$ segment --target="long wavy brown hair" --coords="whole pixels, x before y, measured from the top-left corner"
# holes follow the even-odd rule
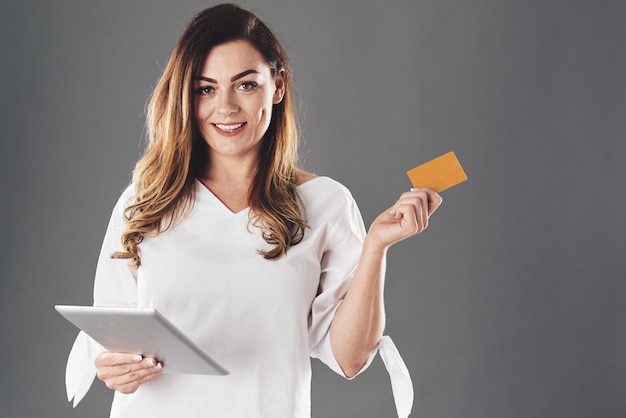
[[[121,237],[123,250],[112,254],[116,258],[129,258],[134,267],[141,265],[139,246],[145,235],[162,233],[187,215],[195,200],[195,178],[203,173],[209,161],[206,144],[195,125],[194,114],[194,81],[206,56],[213,47],[233,40],[246,40],[259,51],[276,76],[278,70],[284,70],[284,99],[278,104],[274,105],[270,125],[262,140],[258,167],[249,190],[250,225],[261,229],[263,238],[272,248],[265,250],[259,249],[259,254],[268,259],[276,259],[284,255],[289,247],[300,242],[307,226],[297,190],[297,125],[292,94],[292,71],[285,52],[271,30],[252,13],[233,4],[223,4],[203,10],[193,19],[180,37],[148,104],[146,121],[148,146],[144,154],[137,163],[133,174],[134,196],[124,211],[126,228]]]

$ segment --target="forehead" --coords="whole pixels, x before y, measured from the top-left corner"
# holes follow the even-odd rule
[[[245,40],[236,40],[215,46],[209,52],[205,58],[200,68],[200,75],[205,76],[217,76],[222,75],[226,77],[236,74],[249,69],[253,69],[262,74],[266,72],[269,73],[271,69],[258,50]]]

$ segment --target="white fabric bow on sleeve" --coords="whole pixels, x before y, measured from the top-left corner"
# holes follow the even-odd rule
[[[391,382],[395,405],[399,418],[404,418],[408,417],[412,409],[414,398],[413,384],[408,370],[398,350],[392,340],[389,336],[383,336],[380,341],[378,346],[378,350],[385,366],[389,374]]]

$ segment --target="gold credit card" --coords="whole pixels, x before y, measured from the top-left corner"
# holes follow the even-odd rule
[[[439,193],[468,179],[454,152],[449,152],[408,171],[407,174],[412,183],[414,188],[430,188]]]

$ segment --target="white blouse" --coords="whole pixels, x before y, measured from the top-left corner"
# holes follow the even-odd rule
[[[136,271],[129,267],[127,260],[110,258],[111,254],[120,248],[120,237],[124,227],[122,213],[133,191],[129,186],[115,206],[99,258],[94,287],[94,306],[132,306],[156,308],[198,344],[231,373],[226,376],[186,375],[164,374],[144,384],[134,394],[115,393],[110,418],[207,417],[310,417],[311,357],[318,358],[340,375],[344,375],[333,355],[329,335],[330,323],[348,288],[360,256],[365,230],[357,205],[346,187],[326,177],[318,177],[299,186],[298,191],[305,205],[308,224],[303,240],[278,260],[266,260],[258,254],[258,248],[268,248],[259,229],[248,225],[249,208],[234,214],[202,184],[196,180],[196,199],[189,215],[166,232],[154,237],[146,237],[140,245],[141,266]],[[66,373],[68,399],[77,404],[89,389],[96,371],[92,361],[103,348],[81,332],[71,350]],[[385,335],[361,372],[367,368],[378,350],[390,374],[399,417],[408,417],[413,402],[413,391],[408,371],[390,338]]]

